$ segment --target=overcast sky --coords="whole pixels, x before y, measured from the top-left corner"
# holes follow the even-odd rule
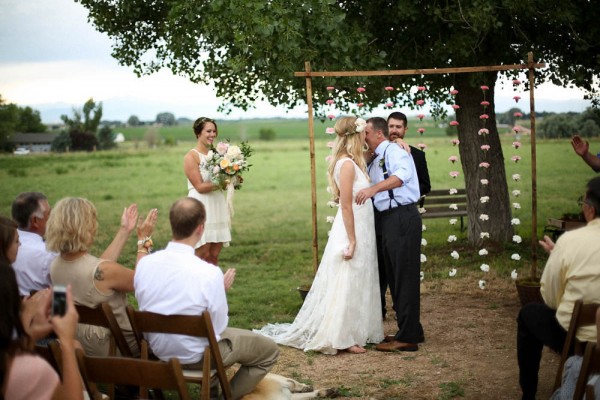
[[[0,0],[0,93],[5,100],[23,106],[28,105],[41,111],[44,122],[57,122],[61,113],[67,113],[73,107],[81,107],[88,98],[103,102],[104,118],[126,120],[132,113],[144,120],[153,120],[158,112],[171,111],[178,117],[196,118],[201,115],[224,119],[216,110],[223,100],[216,97],[211,87],[191,83],[185,78],[173,76],[169,71],[162,71],[154,75],[137,78],[130,68],[120,66],[111,56],[111,43],[107,36],[96,31],[87,21],[87,9],[72,0]],[[589,103],[583,101],[581,92],[544,85],[536,91],[536,110],[541,111],[582,111]],[[258,104],[257,109],[246,112],[237,110],[226,118],[247,118],[276,116],[306,117],[306,106],[289,113],[265,104]],[[496,108],[498,112],[504,111],[513,105],[511,88],[508,84],[504,90],[498,88],[496,96]],[[521,103],[523,108],[528,108],[528,104]]]

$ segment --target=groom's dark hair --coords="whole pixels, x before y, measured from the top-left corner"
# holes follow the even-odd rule
[[[189,237],[193,234],[197,227],[205,222],[206,216],[205,208],[201,201],[191,197],[188,197],[177,200],[171,207],[169,215],[173,239],[177,240],[181,240]]]
[[[384,136],[384,137],[389,139],[389,134],[387,122],[384,118],[378,117],[371,117],[373,118],[369,118],[366,122],[371,124],[375,131],[380,130],[381,130]]]

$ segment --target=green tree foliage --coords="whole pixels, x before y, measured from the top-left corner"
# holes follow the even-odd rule
[[[576,134],[585,137],[592,137],[600,135],[600,124],[598,124],[598,116],[597,109],[589,108],[582,113],[568,113],[550,114],[540,118],[540,122],[538,126],[538,132],[541,137],[550,138],[568,138]]]
[[[363,70],[389,70],[509,64],[525,62],[530,50],[536,58],[548,63],[549,68],[537,71],[538,81],[549,80],[558,85],[584,87],[597,102],[592,84],[600,68],[596,55],[600,34],[600,9],[594,2],[577,0],[486,0],[454,2],[425,2],[418,0],[383,1],[335,0],[220,0],[192,1],[184,0],[156,1],[77,0],[89,10],[89,18],[96,28],[113,39],[113,56],[123,64],[131,66],[138,75],[153,73],[164,67],[195,82],[215,85],[218,95],[229,100],[224,106],[250,107],[259,100],[267,100],[272,104],[292,107],[306,102],[305,80],[294,76],[294,72],[302,70],[307,60],[316,71]],[[365,103],[364,113],[390,97],[383,87],[390,85],[400,89],[392,96],[397,108],[414,108],[414,86],[427,86],[428,103],[440,114],[442,102],[450,101],[448,90],[452,86],[460,91],[455,100],[461,107],[457,114],[460,155],[469,202],[469,237],[472,242],[478,242],[483,226],[477,215],[480,193],[478,155],[482,139],[474,134],[481,126],[480,119],[482,94],[479,86],[484,84],[490,87],[486,100],[490,101],[488,145],[489,179],[496,184],[488,207],[492,227],[489,231],[492,240],[505,241],[512,235],[511,216],[502,151],[496,128],[494,108],[494,90],[498,72],[485,73],[313,80],[313,95],[318,115],[323,116],[327,96],[326,85],[332,85],[347,95],[335,97],[337,107],[349,112],[358,101]],[[355,90],[359,84],[368,90],[360,95]]]
[[[67,132],[61,132],[53,141],[51,145],[51,147],[52,151],[59,152],[65,152],[72,148],[71,135]]]
[[[24,108],[12,103],[5,103],[0,94],[0,148],[5,151],[12,150],[7,141],[8,137],[15,133],[27,133],[46,132],[46,126],[42,123],[39,111],[35,110],[28,106]]]
[[[91,97],[83,106],[81,110],[73,108],[73,118],[63,114],[61,118],[65,124],[70,137],[72,150],[80,150],[91,151],[98,148],[99,144],[96,134],[102,117],[102,103],[96,104]]]
[[[157,114],[156,121],[156,122],[161,124],[165,126],[171,126],[176,124],[176,120],[174,114],[169,112],[164,112]]]
[[[272,128],[260,128],[259,132],[259,136],[260,140],[268,141],[272,141],[275,140],[276,133],[275,132]]]
[[[46,132],[46,126],[42,123],[41,119],[40,112],[28,106],[20,109],[19,118],[19,122],[16,128],[18,132],[27,133],[31,133]]]
[[[117,147],[117,146],[114,140],[116,136],[113,131],[108,125],[105,125],[99,130],[98,137],[99,146],[101,150],[106,150],[111,149]]]
[[[129,126],[137,126],[141,124],[140,120],[139,119],[136,115],[131,115],[128,120],[127,123]]]

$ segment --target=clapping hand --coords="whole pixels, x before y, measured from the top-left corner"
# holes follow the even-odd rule
[[[571,143],[573,148],[578,155],[582,157],[588,153],[589,149],[589,142],[583,140],[580,136],[576,135],[575,134],[572,138]]]
[[[231,287],[233,284],[235,277],[236,273],[235,269],[229,268],[224,274],[224,282],[225,290],[228,291]]]
[[[540,240],[539,243],[544,250],[548,253],[550,254],[552,251],[555,245],[555,244],[546,234],[543,239],[544,240]]]
[[[135,229],[138,218],[138,209],[136,204],[132,204],[124,209],[121,219],[121,228],[125,230],[129,235]]]
[[[142,238],[150,237],[152,234],[156,223],[158,211],[155,207],[149,211],[144,221],[140,215],[137,225],[137,234],[138,238]]]

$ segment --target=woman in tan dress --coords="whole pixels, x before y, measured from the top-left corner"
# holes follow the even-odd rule
[[[46,245],[49,250],[60,253],[51,266],[50,274],[54,285],[71,285],[75,303],[95,309],[102,302],[109,303],[133,353],[139,354],[133,333],[125,311],[127,300],[126,294],[133,291],[134,270],[120,265],[117,260],[129,237],[137,226],[138,246],[136,263],[150,251],[152,242],[149,238],[153,231],[157,215],[157,209],[151,209],[144,221],[138,221],[138,208],[134,203],[124,210],[121,220],[120,228],[112,242],[100,256],[96,257],[88,253],[94,239],[97,227],[96,207],[88,200],[83,198],[64,198],[57,203],[49,218],[46,231]],[[79,324],[77,336],[87,355],[107,356],[110,335],[107,329],[95,326]]]

